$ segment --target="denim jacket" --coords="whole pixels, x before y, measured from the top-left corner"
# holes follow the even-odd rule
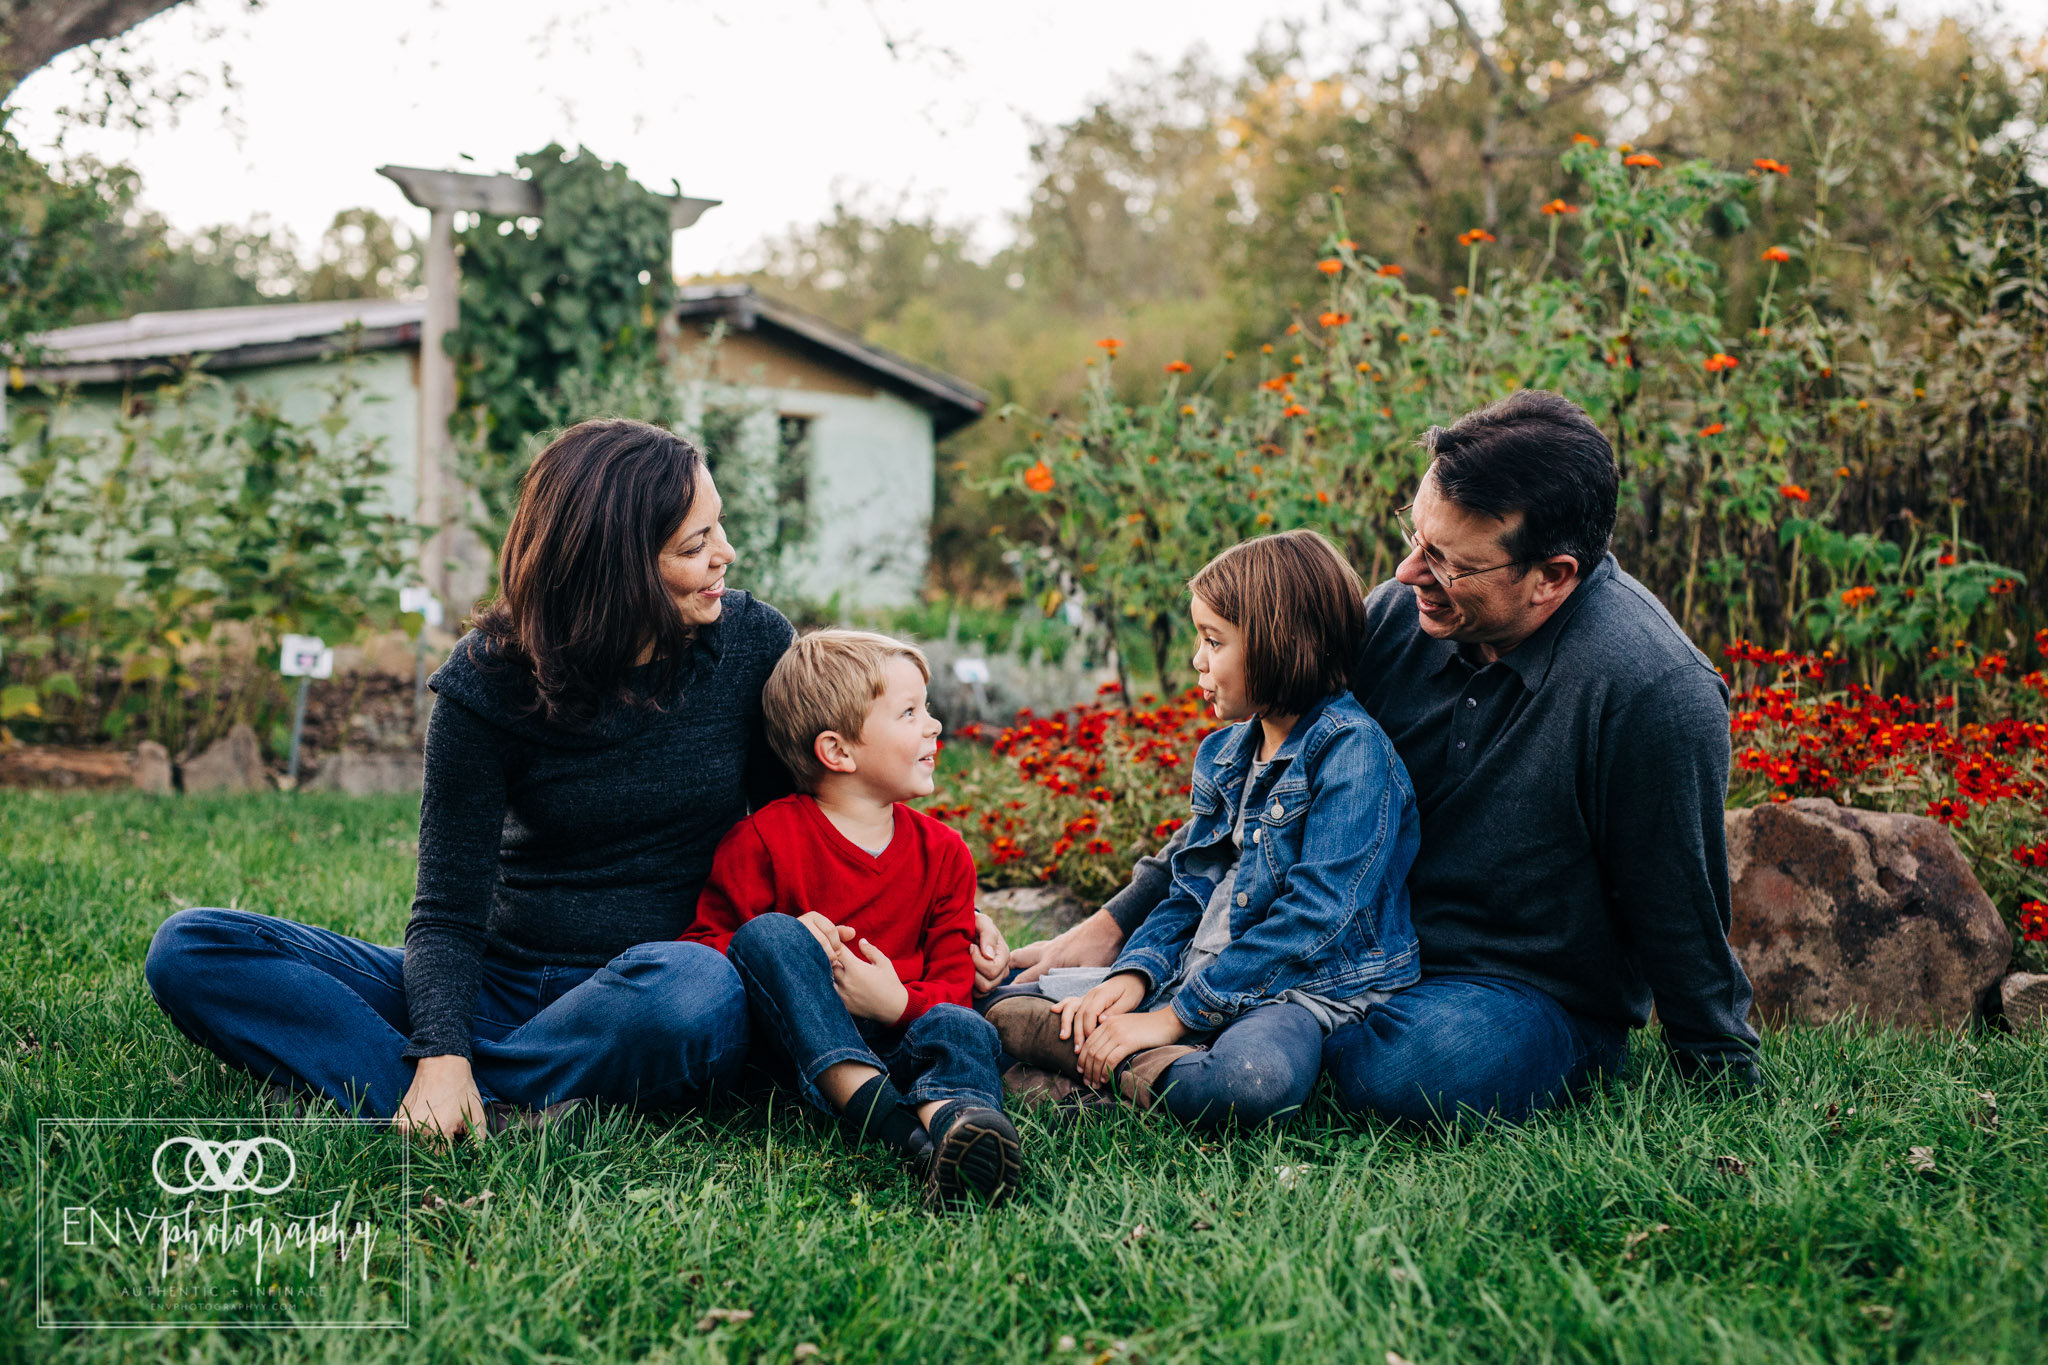
[[[1257,718],[1212,733],[1195,756],[1188,839],[1171,860],[1172,890],[1135,931],[1111,970],[1141,975],[1151,995],[1174,980],[1214,890],[1235,858],[1238,867],[1230,916],[1230,945],[1176,994],[1171,1006],[1190,1029],[1211,1032],[1290,989],[1338,999],[1410,985],[1420,977],[1419,949],[1411,921],[1406,877],[1420,845],[1417,803],[1405,768],[1386,735],[1349,693],[1334,694],[1302,715],[1251,790],[1242,852],[1231,844],[1231,833],[1262,736]]]

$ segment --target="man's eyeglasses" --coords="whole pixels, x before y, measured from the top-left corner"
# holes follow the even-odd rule
[[[1426,568],[1441,586],[1447,589],[1461,579],[1521,564],[1527,561],[1515,560],[1481,568],[1459,570],[1445,561],[1437,550],[1423,541],[1408,515],[1412,508],[1411,504],[1396,509],[1394,514],[1407,544],[1423,558]]]

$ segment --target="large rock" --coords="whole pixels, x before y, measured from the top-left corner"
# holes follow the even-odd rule
[[[1088,916],[1093,911],[1070,890],[1061,886],[1038,886],[979,891],[977,909],[993,918],[1012,942],[1033,940],[1058,934]]]
[[[1855,810],[1821,799],[1808,798],[1729,812],[1725,815],[1734,912],[1730,938],[1755,988],[1755,1009],[1766,1021],[1823,1023],[1850,1011],[1873,1020],[1916,1026],[1952,1027],[1972,1019],[2006,970],[2014,943],[1944,826],[1922,817]]]
[[[247,723],[237,723],[228,735],[216,741],[203,752],[182,765],[183,789],[187,794],[248,792],[269,789],[269,778],[254,731]]]
[[[128,756],[114,750],[25,745],[0,746],[0,787],[63,789],[109,789],[127,786],[131,780]]]
[[[332,790],[355,796],[389,793],[418,793],[423,788],[423,756],[415,752],[385,752],[367,753],[345,750],[322,759],[318,773],[308,786],[309,790]]]
[[[2029,973],[2012,973],[2000,982],[2000,1003],[2006,1023],[2016,1032],[2048,1029],[2048,975]]]

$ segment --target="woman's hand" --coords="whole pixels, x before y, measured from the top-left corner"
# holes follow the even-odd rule
[[[975,916],[976,930],[975,940],[970,950],[975,972],[973,991],[976,996],[985,995],[1003,984],[1011,965],[1011,951],[1003,934],[992,918],[978,911]]]
[[[1024,945],[1010,951],[1009,965],[1021,971],[1016,984],[1032,983],[1051,968],[1109,966],[1114,962],[1126,936],[1113,917],[1105,911],[1098,912],[1051,939]]]
[[[460,1056],[446,1055],[419,1059],[414,1077],[393,1121],[393,1129],[451,1141],[466,1132],[480,1139],[487,1135],[483,1102],[474,1080],[470,1059]]]
[[[1134,1052],[1179,1042],[1188,1032],[1187,1027],[1170,1007],[1143,1013],[1123,1013],[1109,1019],[1093,1030],[1082,1046],[1078,1062],[1082,1076],[1089,1084],[1100,1087],[1108,1084],[1118,1064]]]
[[[1058,1002],[1053,1008],[1062,1016],[1060,1037],[1073,1039],[1078,1053],[1092,1032],[1102,1026],[1104,1020],[1134,1010],[1142,1001],[1146,992],[1145,979],[1133,973],[1120,973],[1109,978],[1083,995]]]
[[[858,954],[850,949],[840,952],[832,967],[835,989],[850,1014],[885,1025],[893,1025],[902,1015],[909,1002],[909,996],[888,956],[869,941],[858,940]]]

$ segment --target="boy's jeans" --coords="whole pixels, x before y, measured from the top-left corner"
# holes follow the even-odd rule
[[[792,916],[767,912],[740,926],[726,952],[742,981],[755,1018],[756,1041],[775,1048],[794,1066],[802,1098],[829,1115],[837,1112],[816,1088],[816,1081],[829,1067],[842,1062],[860,1062],[885,1073],[913,1105],[962,1099],[1000,1111],[999,1043],[994,1028],[970,1008],[938,1004],[900,1030],[852,1017],[835,992],[829,959],[809,929]]]
[[[258,1076],[319,1093],[364,1117],[390,1118],[411,1085],[414,1065],[402,1058],[410,1032],[403,978],[404,949],[367,943],[327,930],[243,910],[191,909],[174,914],[156,931],[145,964],[145,978],[156,1001],[182,1032],[223,1059]],[[537,1107],[574,1097],[661,1110],[694,1103],[740,1079],[748,1041],[742,986],[726,960],[705,945],[661,940],[631,947],[603,967],[549,966],[486,958],[472,1030],[472,1071],[483,1099]]]

